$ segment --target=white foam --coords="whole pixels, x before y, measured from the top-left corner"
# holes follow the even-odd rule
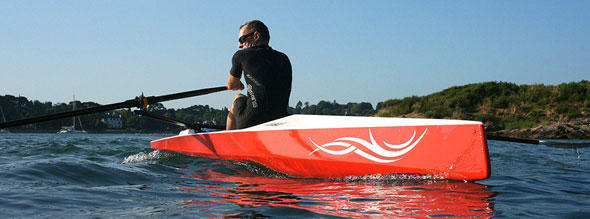
[[[141,152],[137,154],[131,155],[125,158],[122,162],[124,164],[141,162],[148,161],[152,161],[159,160],[162,156],[162,152],[161,154],[160,150],[154,150],[148,154]]]

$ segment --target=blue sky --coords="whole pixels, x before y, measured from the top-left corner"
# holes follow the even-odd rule
[[[321,100],[348,102],[376,102],[415,95],[422,96],[453,86],[488,81],[505,81],[520,84],[553,84],[590,79],[590,1],[323,1],[0,1],[0,94],[21,95],[40,101],[69,102],[75,93],[77,99],[105,104],[124,101],[142,93],[152,96],[225,85],[232,55],[237,49],[238,27],[246,21],[258,19],[266,23],[270,30],[272,47],[287,54],[293,64],[293,88],[290,105],[294,106],[298,100],[314,104]],[[219,108],[229,106],[235,92],[227,92],[167,102],[164,106],[176,108],[200,104]]]

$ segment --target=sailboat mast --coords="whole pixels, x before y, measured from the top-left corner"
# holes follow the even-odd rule
[[[76,106],[75,95],[73,95],[73,111],[74,111],[76,110]],[[73,121],[72,129],[75,130],[75,125],[76,117],[74,117],[76,116],[72,117]]]

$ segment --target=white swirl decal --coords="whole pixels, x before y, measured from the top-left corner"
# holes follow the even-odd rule
[[[318,151],[322,151],[334,155],[344,155],[353,152],[367,159],[381,163],[389,163],[397,161],[401,159],[400,157],[412,150],[422,139],[428,131],[426,128],[419,138],[415,142],[414,139],[416,136],[416,130],[410,139],[406,142],[398,145],[390,144],[384,141],[385,146],[391,149],[396,149],[394,150],[389,150],[379,145],[375,140],[369,128],[370,142],[359,138],[349,137],[336,138],[334,142],[331,142],[321,145],[316,144],[310,137],[309,139],[317,148],[310,153],[310,155]],[[372,155],[360,149],[358,146],[362,146],[375,154],[379,155],[381,158]],[[341,148],[339,149],[332,149],[334,148]]]

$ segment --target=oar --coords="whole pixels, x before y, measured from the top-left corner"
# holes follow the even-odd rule
[[[53,120],[70,117],[114,110],[116,109],[136,107],[142,109],[146,108],[149,105],[161,102],[178,99],[202,95],[227,90],[226,86],[221,86],[219,87],[209,88],[190,91],[171,94],[167,95],[146,97],[142,95],[135,98],[118,103],[116,103],[95,107],[72,111],[53,114],[37,117],[1,123],[0,124],[0,129],[5,128]]]
[[[486,135],[486,140],[496,140],[501,141],[521,143],[534,144],[539,144],[544,145],[549,147],[560,148],[581,148],[590,147],[590,140],[545,140],[531,139],[515,138],[502,136],[490,135]]]
[[[188,129],[192,129],[198,131],[196,132],[201,132],[203,128],[221,130],[225,130],[226,126],[213,125],[205,124],[191,123],[187,122],[158,115],[150,113],[144,110],[135,110],[134,113],[139,115],[148,117],[157,120],[165,122],[183,127]]]
[[[540,144],[541,142],[540,140],[534,139],[530,139],[516,138],[501,136],[491,135],[487,135],[486,133],[486,138],[489,140],[495,140],[513,142],[519,143],[536,144]]]

